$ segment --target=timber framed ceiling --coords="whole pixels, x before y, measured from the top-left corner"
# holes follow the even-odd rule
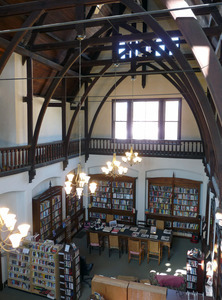
[[[153,74],[161,74],[171,82],[186,99],[197,121],[204,144],[206,158],[205,167],[210,166],[207,171],[210,176],[215,176],[222,191],[222,160],[221,156],[222,116],[221,86],[222,79],[221,60],[222,5],[221,1],[191,0],[69,0],[42,0],[38,1],[10,0],[0,0],[0,74],[4,68],[13,52],[20,54],[27,62],[28,92],[25,100],[28,104],[34,95],[44,98],[44,103],[41,110],[34,130],[30,129],[28,139],[33,149],[33,162],[41,124],[48,106],[57,105],[62,107],[64,99],[72,105],[78,93],[79,87],[79,59],[81,51],[81,69],[82,83],[87,87],[81,102],[83,104],[89,92],[101,76],[111,77],[115,75],[110,67],[121,61],[118,49],[120,42],[126,42],[125,55],[136,45],[130,42],[138,41],[139,56],[132,55],[127,57],[124,61],[128,69],[125,73],[119,75],[119,83],[128,76],[141,75],[141,84],[145,88],[147,75]],[[204,74],[208,85],[207,96],[196,75],[199,71],[204,73],[204,68],[201,64],[201,55],[193,51],[195,35],[198,42],[207,43],[211,50],[211,63],[215,77]],[[67,150],[73,123],[80,108],[76,107],[68,131],[63,136]],[[160,49],[157,38],[162,40],[172,55]],[[180,37],[180,48],[172,41],[172,37]],[[179,16],[180,12],[187,12],[187,18]],[[171,23],[173,29],[167,29],[166,23]],[[162,54],[158,57],[154,55],[157,50]],[[147,46],[151,48],[151,52],[144,51]],[[92,131],[93,123],[89,130],[89,138]],[[178,10],[179,4],[183,9]]]

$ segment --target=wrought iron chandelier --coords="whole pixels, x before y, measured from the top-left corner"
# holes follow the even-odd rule
[[[14,231],[14,228],[17,221],[16,219],[16,215],[14,214],[10,214],[9,212],[9,208],[5,207],[1,207],[0,210],[0,251],[2,250],[8,252],[12,251],[14,249],[18,248],[23,238],[27,236],[30,226],[29,224],[22,224],[18,226],[18,230]]]
[[[130,151],[128,152],[126,152],[124,157],[122,157],[122,160],[126,163],[127,163],[131,166],[135,164],[140,163],[142,160],[143,159],[139,157],[137,152],[133,152],[133,148],[131,144]]]
[[[72,193],[76,193],[76,194],[80,199],[84,191],[83,190],[84,186],[88,185],[88,183],[90,178],[91,177],[85,174],[87,173],[82,172],[81,168],[81,164],[78,164],[77,171],[76,175],[72,173],[69,173],[67,176],[68,180],[65,183],[65,190],[68,195],[72,192]],[[97,185],[95,182],[91,182],[89,185],[89,187],[90,193],[94,193],[96,189]],[[75,187],[75,189],[72,188]]]
[[[108,166],[101,168],[103,173],[104,172],[107,175],[111,176],[115,178],[116,176],[120,176],[127,173],[128,169],[128,168],[121,166],[121,162],[117,160],[116,161],[115,143],[115,132],[114,134],[114,149],[113,158],[112,162],[109,161],[105,164]],[[118,64],[114,64],[115,70],[115,84],[114,88],[115,94],[115,104],[116,102],[116,69],[118,66]]]
[[[67,176],[68,180],[65,183],[65,188],[66,194],[75,193],[80,199],[83,194],[83,190],[84,186],[87,186],[90,178],[86,173],[82,172],[81,161],[81,140],[80,115],[79,117],[79,162],[76,175],[72,173],[68,174]],[[86,37],[82,35],[78,35],[77,39],[79,40],[79,92],[80,94],[81,86],[81,41]],[[96,189],[97,185],[95,182],[91,182],[89,186],[90,193],[94,193]],[[79,95],[79,113],[81,110],[81,98]],[[75,187],[75,189],[72,188]]]
[[[126,152],[124,157],[122,157],[122,160],[126,163],[127,163],[131,166],[135,164],[140,163],[142,160],[143,159],[139,157],[137,152],[133,152],[133,147],[131,144],[130,151],[128,152]],[[134,92],[134,85],[135,77],[133,76],[131,77],[132,85],[132,102],[133,104]]]
[[[107,175],[109,175],[115,178],[115,177],[123,175],[127,173],[128,169],[128,168],[121,166],[121,162],[117,160],[116,159],[116,154],[114,151],[113,155],[113,159],[112,162],[110,161],[107,162],[107,167],[102,167],[102,172],[103,172]]]

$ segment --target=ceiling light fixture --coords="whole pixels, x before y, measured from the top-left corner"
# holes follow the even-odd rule
[[[137,152],[133,152],[132,140],[131,139],[131,144],[130,151],[125,153],[125,155],[126,156],[122,157],[122,160],[126,163],[127,163],[131,166],[135,164],[140,163],[142,160],[143,159],[139,157]],[[131,77],[132,85],[132,104],[133,106],[134,90],[134,85],[135,77],[133,76]]]
[[[82,52],[81,47],[81,41],[86,37],[83,35],[78,35],[77,38],[79,41],[79,104],[78,102],[79,108],[79,161],[76,175],[70,172],[67,176],[68,180],[65,182],[65,186],[64,188],[66,192],[66,194],[75,193],[80,199],[83,194],[83,190],[84,186],[88,185],[90,177],[85,173],[82,171],[81,160],[81,124],[80,120],[81,106],[81,98],[80,94],[81,86],[81,56]],[[96,189],[97,184],[95,182],[91,182],[89,186],[89,189],[90,193],[94,193]],[[75,190],[73,190],[73,187],[75,187]]]
[[[17,221],[16,219],[16,215],[14,214],[10,214],[9,212],[9,208],[3,207],[1,207],[0,210],[0,251],[2,250],[8,252],[12,251],[14,249],[18,248],[23,238],[27,236],[30,226],[29,224],[22,224],[18,226],[18,230],[14,232],[14,228]]]
[[[121,166],[121,162],[117,160],[116,161],[115,143],[115,131],[114,134],[114,150],[112,163],[111,161],[109,161],[105,164],[107,165],[106,167],[104,166],[101,168],[103,173],[104,172],[107,175],[111,176],[114,178],[117,176],[122,176],[122,175],[127,173],[128,169],[128,168]],[[114,100],[116,105],[116,68],[120,65],[118,64],[114,64],[115,70],[115,84],[114,88],[115,94],[115,98]]]

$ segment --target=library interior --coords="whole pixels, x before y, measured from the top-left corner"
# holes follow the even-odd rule
[[[70,300],[190,300],[222,300],[222,79],[222,2],[212,0],[52,0],[0,0],[0,234],[0,299],[19,300],[61,299]]]

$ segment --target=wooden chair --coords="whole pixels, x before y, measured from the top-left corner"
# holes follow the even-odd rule
[[[129,237],[128,242],[128,261],[129,263],[132,258],[139,259],[139,264],[141,264],[141,258],[144,259],[144,248],[141,242],[141,240],[131,239]]]
[[[109,256],[110,258],[111,251],[114,250],[118,250],[119,252],[119,257],[121,257],[121,253],[123,249],[122,248],[122,244],[121,240],[118,236],[110,235],[108,237],[108,242]]]
[[[153,256],[157,256],[158,258],[158,263],[159,265],[162,258],[162,249],[161,242],[159,241],[154,241],[148,240],[147,255],[147,263],[149,263],[150,255]],[[155,259],[157,258],[151,257]]]
[[[156,228],[159,229],[164,230],[164,221],[162,220],[156,220]]]
[[[89,235],[89,253],[91,253],[91,250],[94,248],[98,248],[99,250],[99,255],[101,255],[101,248],[105,249],[104,248],[104,240],[103,238],[99,238],[99,234],[97,233],[90,232]]]
[[[107,214],[106,217],[106,223],[110,223],[109,222],[114,220],[114,216],[110,214]]]

